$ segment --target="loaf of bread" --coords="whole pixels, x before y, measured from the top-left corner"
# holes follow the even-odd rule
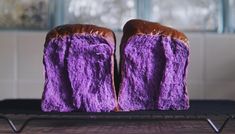
[[[53,111],[58,112],[83,111],[90,112],[107,112],[115,110],[117,105],[117,101],[114,83],[114,64],[115,42],[115,35],[111,30],[93,25],[70,24],[68,25],[59,26],[53,29],[47,34],[44,50],[43,60],[45,71],[45,83],[41,107],[43,111],[49,112]]]
[[[127,22],[123,29],[123,34],[120,51],[121,57],[121,63],[120,67],[121,71],[121,80],[118,101],[119,108],[124,111],[145,110],[170,110],[168,109],[177,110],[184,110],[189,108],[189,100],[186,85],[186,76],[189,54],[188,38],[182,33],[174,29],[156,23],[135,19]]]

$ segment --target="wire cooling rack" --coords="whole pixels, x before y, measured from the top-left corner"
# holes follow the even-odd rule
[[[77,121],[86,120],[102,121],[115,120],[150,120],[163,121],[168,120],[182,121],[186,120],[195,121],[206,121],[211,127],[215,133],[221,133],[230,119],[235,119],[235,101],[223,100],[190,100],[190,106],[191,106],[189,110],[175,111],[171,110],[163,111],[158,110],[152,111],[145,111],[123,112],[111,112],[103,113],[105,112],[98,113],[80,112],[60,113],[52,112],[48,113],[46,112],[42,112],[40,108],[40,100],[33,99],[29,100],[22,100],[16,99],[14,100],[6,100],[0,101],[0,119],[4,120],[8,123],[11,128],[13,132],[18,133],[22,132],[27,125],[32,121],[49,120],[54,120],[58,121],[71,120]],[[8,115],[26,115],[27,117],[19,128],[17,128],[14,122],[10,119]],[[215,117],[224,117],[224,121],[220,126],[216,126],[212,119]]]

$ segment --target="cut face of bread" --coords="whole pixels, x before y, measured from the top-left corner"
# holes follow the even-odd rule
[[[124,30],[124,34],[122,39],[121,50],[121,81],[118,102],[120,110],[126,111],[143,110],[153,110],[158,109],[163,110],[167,110],[171,109],[176,110],[183,110],[189,108],[189,99],[187,94],[186,85],[186,71],[188,63],[189,51],[188,45],[186,41],[187,39],[183,34],[173,29],[168,28],[160,25],[160,24],[148,22],[140,20],[131,20],[125,25]]]
[[[115,37],[111,30],[106,29],[90,25],[64,25],[66,26],[61,26],[54,29],[48,33],[45,45],[43,58],[45,70],[45,85],[42,100],[42,110],[47,112],[54,111],[65,112],[76,111],[99,112],[103,111],[107,112],[115,110],[117,102],[116,101],[116,94],[114,84],[114,63],[115,41]]]
[[[73,36],[72,39],[67,60],[68,62],[67,66],[68,68],[69,79],[71,83],[73,95],[73,104],[78,108],[83,109],[87,111],[109,111],[114,109],[115,103],[115,94],[113,85],[112,66],[112,61],[113,49],[108,45],[104,39],[91,36]]]

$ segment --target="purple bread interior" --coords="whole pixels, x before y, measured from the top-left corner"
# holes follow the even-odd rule
[[[113,85],[112,72],[112,57],[114,53],[114,49],[111,45],[106,42],[106,40],[100,37],[91,35],[85,35],[73,34],[73,35],[61,37],[54,38],[45,44],[43,60],[44,65],[45,69],[45,85],[42,100],[42,110],[48,112],[54,111],[61,112],[79,111],[94,112],[99,112],[103,111],[108,112],[114,110],[116,106],[115,90]]]
[[[160,35],[135,35],[130,37],[126,44],[123,44],[122,51],[121,67],[122,77],[120,88],[118,104],[120,109],[124,111],[145,110],[152,110],[156,109],[163,110],[167,110],[171,109],[176,110],[184,110],[189,108],[189,99],[187,94],[186,85],[186,71],[188,63],[189,50],[185,43],[179,40],[164,36]]]

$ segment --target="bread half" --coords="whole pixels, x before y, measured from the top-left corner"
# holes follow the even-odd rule
[[[93,25],[72,24],[68,25],[59,26],[53,29],[47,34],[44,50],[43,60],[45,71],[45,83],[41,106],[43,111],[49,112],[53,111],[60,112],[81,111],[92,112],[108,112],[116,109],[117,101],[116,93],[114,83],[114,73],[115,35],[111,30]]]
[[[121,61],[120,65],[121,73],[121,81],[118,100],[119,109],[124,111],[145,110],[153,110],[157,109],[162,110],[167,110],[171,109],[176,110],[184,110],[189,108],[189,100],[186,83],[186,77],[189,55],[189,46],[187,37],[182,33],[172,28],[167,27],[157,23],[134,19],[127,22],[123,29],[123,35],[121,45]]]

